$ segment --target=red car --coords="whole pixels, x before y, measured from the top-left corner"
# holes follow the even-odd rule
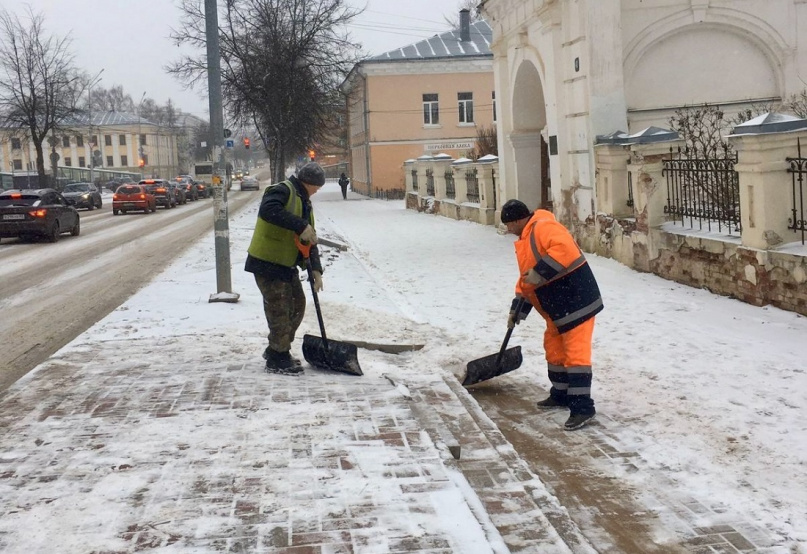
[[[123,213],[124,214],[131,210],[143,211],[147,213],[156,211],[156,198],[145,186],[137,184],[128,184],[119,186],[113,196],[113,214]]]

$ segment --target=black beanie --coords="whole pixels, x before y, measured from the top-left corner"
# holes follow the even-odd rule
[[[302,167],[297,174],[297,178],[302,182],[319,187],[323,186],[325,183],[325,174],[323,168],[315,162],[309,162]]]
[[[523,202],[515,199],[510,199],[503,206],[500,214],[501,222],[505,224],[525,218],[530,217],[532,213]]]

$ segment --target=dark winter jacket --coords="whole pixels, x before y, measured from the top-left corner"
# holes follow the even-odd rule
[[[311,215],[313,209],[307,193],[302,184],[296,177],[292,176],[288,180],[293,186],[294,191],[301,201],[302,205],[302,213],[299,217],[287,208],[291,193],[288,187],[283,182],[267,187],[264,193],[259,210],[258,217],[264,221],[280,228],[291,230],[299,236],[312,219]],[[305,267],[303,257],[299,253],[293,265],[288,266],[270,262],[248,254],[245,266],[245,271],[261,275],[266,278],[288,281],[298,277],[297,266]],[[322,268],[317,246],[313,246],[310,251],[310,257],[313,269],[322,273]]]

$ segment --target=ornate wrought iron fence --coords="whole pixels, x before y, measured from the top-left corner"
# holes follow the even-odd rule
[[[451,199],[455,199],[456,195],[455,188],[455,184],[453,170],[452,168],[447,168],[444,175],[446,184],[446,198]]]
[[[467,198],[469,202],[479,202],[479,194],[478,173],[477,168],[473,168],[466,171],[467,193]]]
[[[417,170],[412,168],[411,172],[412,178],[412,182],[413,190],[416,191],[418,190],[418,177]]]
[[[427,168],[425,172],[426,176],[427,196],[435,196],[434,183],[434,177],[432,168]]]
[[[788,171],[792,176],[792,201],[791,216],[788,220],[788,228],[797,233],[801,231],[801,244],[805,245],[805,233],[807,233],[807,221],[805,215],[805,197],[807,194],[807,188],[804,183],[804,177],[807,173],[807,158],[802,157],[799,138],[797,141],[797,148],[798,156],[795,158],[785,158],[789,165]]]
[[[703,230],[705,226],[709,232],[715,227],[718,232],[732,234],[741,232],[741,224],[739,186],[739,177],[734,167],[738,160],[736,153],[724,152],[724,156],[715,158],[692,156],[679,148],[677,152],[670,150],[670,159],[663,161],[663,173],[667,178],[667,203],[663,211],[685,225]]]

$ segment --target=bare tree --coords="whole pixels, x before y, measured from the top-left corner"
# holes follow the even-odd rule
[[[470,22],[473,23],[479,19],[479,13],[476,7],[480,4],[480,0],[459,0],[455,13],[450,17],[444,15],[444,21],[449,25],[451,29],[460,29],[460,23],[459,12],[462,10],[469,10]]]
[[[477,128],[477,137],[475,149],[472,152],[472,159],[476,160],[486,155],[498,155],[497,129],[495,125],[488,126],[490,127],[481,126]]]
[[[791,95],[784,104],[783,108],[789,111],[798,117],[803,119],[807,119],[807,89],[803,89],[800,93]]]
[[[274,180],[282,180],[287,161],[319,142],[332,131],[333,109],[343,104],[336,89],[358,59],[359,45],[351,41],[343,26],[361,12],[348,6],[345,0],[229,0],[222,9],[220,39],[223,95],[227,113],[234,122],[243,127],[255,127],[271,158]],[[172,37],[178,44],[193,45],[203,52],[205,45],[205,22],[203,6],[201,0],[182,0],[182,9],[185,14],[182,29],[173,31]],[[201,55],[196,57],[186,57],[169,66],[168,70],[190,86],[205,82],[206,59]]]
[[[26,21],[4,10],[0,13],[0,114],[0,122],[5,127],[23,130],[34,143],[36,154],[36,165],[40,183],[46,182],[43,144],[49,134],[56,131],[64,121],[77,113],[77,103],[82,91],[81,75],[74,67],[69,38],[61,38],[47,34],[44,25],[44,15],[34,13],[29,7]],[[52,153],[54,168],[56,160]]]
[[[92,112],[106,112],[110,111],[127,112],[131,113],[135,111],[135,106],[131,95],[125,92],[121,85],[116,85],[108,89],[101,87],[94,88],[92,95]]]

